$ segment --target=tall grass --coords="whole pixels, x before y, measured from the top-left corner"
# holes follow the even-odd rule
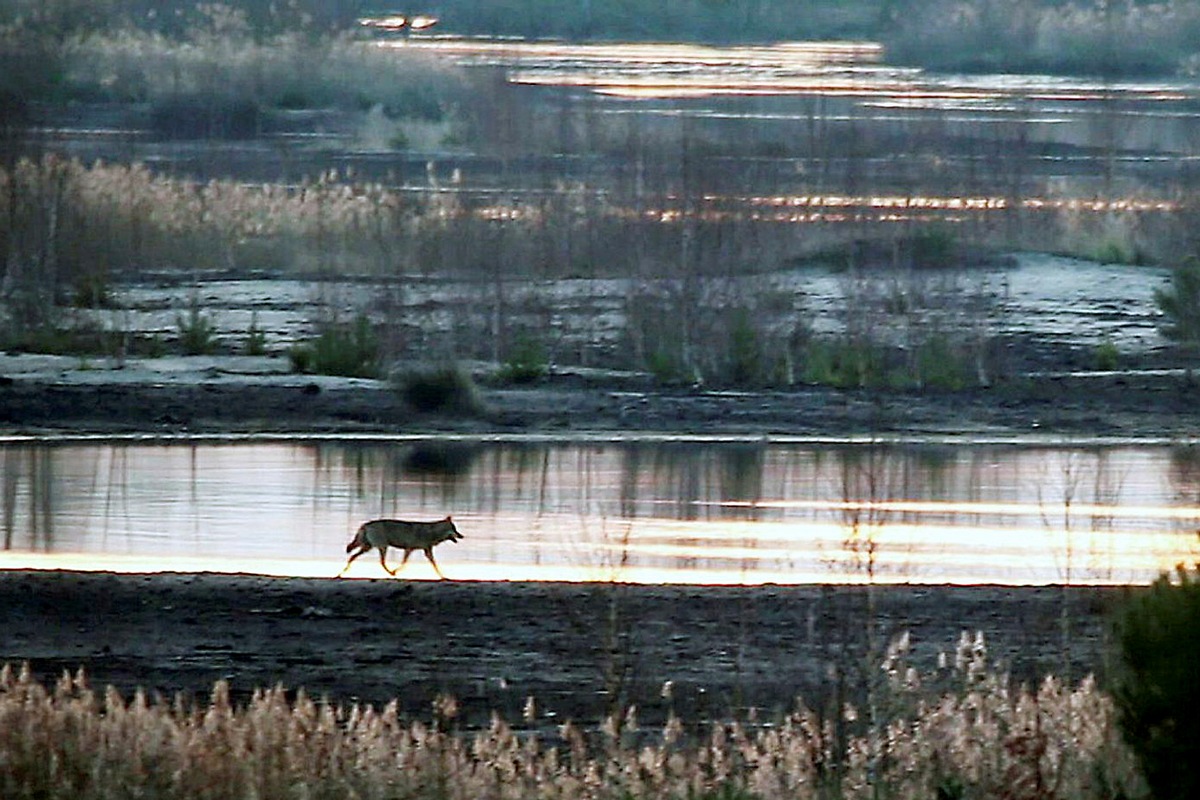
[[[174,36],[122,23],[114,9],[103,26],[83,27],[65,23],[37,25],[19,13],[9,27],[27,41],[42,42],[55,59],[55,80],[27,84],[34,97],[54,101],[77,100],[149,103],[175,109],[201,103],[238,104],[254,109],[332,108],[365,110],[378,105],[399,118],[440,119],[463,98],[465,87],[459,70],[412,51],[386,51],[351,36],[308,23],[301,12],[267,30],[254,24],[246,10],[219,3],[198,3],[186,15],[188,22]]]
[[[0,671],[0,794],[8,800],[120,798],[609,798],[926,798],[933,797],[1098,798],[1129,796],[1141,787],[1130,756],[1115,729],[1112,701],[1089,679],[1072,688],[1050,678],[1035,689],[1010,687],[1004,676],[984,668],[980,650],[968,644],[936,674],[920,676],[905,664],[903,642],[895,643],[881,668],[890,690],[887,716],[867,725],[854,708],[846,707],[838,724],[852,736],[835,735],[835,724],[801,705],[782,718],[687,722],[671,715],[661,730],[641,729],[634,708],[590,731],[569,722],[554,729],[539,723],[532,701],[519,729],[494,715],[488,727],[470,732],[460,725],[454,700],[440,697],[429,720],[402,720],[395,705],[338,707],[298,693],[293,700],[282,687],[257,691],[246,705],[234,705],[227,683],[217,683],[207,704],[152,702],[141,692],[124,699],[114,690],[95,692],[82,674],[65,676],[50,690],[34,679],[28,669]]]

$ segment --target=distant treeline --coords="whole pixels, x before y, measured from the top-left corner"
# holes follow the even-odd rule
[[[360,17],[375,14],[429,14],[439,17],[438,31],[457,34],[593,40],[687,41],[720,44],[818,39],[867,39],[884,43],[889,61],[947,70],[1076,73],[1116,76],[1200,72],[1200,3],[1129,0],[881,0],[660,0],[650,3],[631,0],[227,0],[223,3],[192,0],[0,0],[0,30],[15,23],[66,37],[131,25],[170,37],[185,36],[194,24],[211,25],[214,7],[232,7],[261,37],[299,29],[315,34],[352,29]]]

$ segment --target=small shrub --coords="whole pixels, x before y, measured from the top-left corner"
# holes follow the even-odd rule
[[[1096,347],[1095,358],[1096,369],[1104,371],[1110,371],[1118,368],[1120,361],[1120,353],[1115,343],[1107,338]]]
[[[310,343],[295,346],[288,352],[293,371],[297,372],[352,377],[373,378],[379,375],[379,353],[378,340],[365,314],[359,314],[349,326],[331,323],[324,326],[315,340]]]
[[[958,241],[954,232],[944,227],[931,227],[918,231],[912,238],[912,258],[914,266],[921,268],[944,268],[954,264],[958,253]]]
[[[955,350],[944,336],[935,336],[921,343],[917,351],[916,376],[906,376],[906,383],[911,384],[915,382],[918,388],[930,388],[955,391],[963,389],[969,383],[969,371],[961,354]]]
[[[217,346],[216,333],[216,327],[209,316],[202,313],[198,303],[193,302],[186,317],[177,314],[176,321],[176,326],[179,333],[179,344],[185,355],[203,355],[215,352]]]
[[[681,360],[675,353],[665,349],[659,349],[654,351],[647,356],[647,368],[659,383],[667,385],[674,385],[686,383],[686,373]]]
[[[0,343],[4,350],[15,353],[34,353],[52,355],[76,355],[97,354],[105,351],[103,332],[87,327],[68,327],[38,326],[24,328],[5,337]]]
[[[883,353],[879,348],[863,342],[824,340],[813,339],[808,344],[803,355],[803,378],[806,382],[842,388],[864,388],[879,384],[883,375]]]
[[[1117,626],[1117,639],[1122,669],[1114,693],[1119,725],[1126,741],[1135,754],[1153,796],[1159,800],[1177,800],[1200,797],[1200,717],[1200,682],[1196,678],[1196,665],[1200,663],[1200,581],[1196,573],[1179,566],[1173,578],[1165,573],[1147,590],[1134,596],[1121,611]]]
[[[534,382],[544,377],[548,372],[547,358],[539,342],[527,334],[523,334],[518,337],[507,361],[501,366],[498,376],[503,381],[520,384]]]
[[[733,386],[755,386],[764,383],[763,353],[758,331],[753,327],[751,315],[744,310],[739,310],[736,315],[729,337],[729,349],[727,378]]]
[[[296,373],[307,374],[313,371],[313,347],[310,345],[294,345],[289,349],[288,354],[292,372]]]
[[[410,149],[411,143],[407,135],[402,131],[398,130],[391,135],[387,142],[388,149],[399,151]]]
[[[1156,303],[1167,319],[1161,330],[1167,338],[1184,343],[1200,343],[1200,260],[1194,257],[1173,271],[1171,286],[1167,289],[1155,289],[1154,296]]]
[[[251,322],[247,334],[245,349],[247,355],[260,356],[266,354],[266,334],[258,326],[257,312],[252,312]]]
[[[1135,247],[1123,241],[1113,238],[1106,238],[1091,253],[1091,259],[1103,264],[1112,264],[1131,265],[1140,263],[1144,260],[1142,254],[1137,251]]]
[[[482,402],[475,384],[468,371],[456,364],[438,364],[411,368],[397,379],[398,388],[405,402],[415,410],[423,413],[448,412],[467,414],[479,413],[482,409]]]
[[[111,292],[111,288],[106,276],[98,273],[87,273],[80,276],[76,279],[70,299],[71,305],[77,308],[113,308],[114,304]]]

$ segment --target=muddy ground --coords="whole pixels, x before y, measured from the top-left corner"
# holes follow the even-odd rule
[[[404,712],[426,719],[439,692],[459,698],[464,725],[485,724],[492,709],[517,722],[527,697],[536,697],[543,724],[569,720],[594,725],[613,705],[637,704],[642,723],[661,723],[670,708],[691,721],[758,709],[765,713],[791,710],[799,696],[811,707],[825,708],[842,689],[861,685],[868,617],[866,589],[845,587],[695,587],[268,578],[203,574],[128,575],[13,571],[0,574],[0,662],[27,663],[46,682],[83,667],[94,685],[206,699],[214,680],[229,680],[235,697],[244,699],[253,688],[281,684],[342,703],[398,701]],[[991,663],[998,662],[1024,683],[1048,673],[1078,677],[1105,669],[1106,611],[1126,590],[1118,589],[907,586],[875,589],[875,624],[879,648],[902,629],[912,632],[911,662],[927,673],[937,672],[938,652],[948,652],[951,664],[961,631],[985,631]],[[1060,622],[1065,601],[1072,627],[1064,650]],[[664,682],[672,681],[671,699],[661,696]]]
[[[271,382],[231,375],[214,366],[183,378],[110,381],[111,372],[77,371],[69,381],[61,374],[0,378],[0,430],[11,433],[250,433],[309,432],[432,433],[443,432],[572,434],[589,432],[839,436],[1026,437],[1190,439],[1200,434],[1200,403],[1195,402],[1200,376],[1184,370],[1130,373],[1088,373],[1022,377],[990,388],[953,392],[844,391],[820,387],[758,393],[653,389],[637,381],[615,386],[571,376],[525,386],[482,388],[482,408],[476,413],[417,413],[388,382],[277,375]]]

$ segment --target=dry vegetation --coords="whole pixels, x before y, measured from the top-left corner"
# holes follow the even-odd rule
[[[998,797],[1035,800],[1127,797],[1141,788],[1130,752],[1119,739],[1112,702],[1089,678],[1072,688],[1050,678],[1035,690],[1011,686],[1006,676],[987,668],[982,638],[964,637],[955,654],[935,674],[919,675],[905,662],[906,638],[894,641],[880,670],[880,691],[868,710],[846,706],[836,719],[823,718],[799,702],[795,711],[781,718],[708,721],[669,719],[662,731],[639,729],[635,708],[590,730],[571,722],[555,727],[539,717],[532,697],[519,726],[494,717],[487,730],[469,731],[458,725],[454,699],[439,698],[428,721],[403,720],[394,707],[336,707],[280,688],[258,691],[245,707],[234,706],[225,683],[217,683],[207,706],[95,692],[81,675],[65,675],[52,690],[41,685],[25,670],[0,672],[0,793],[10,800],[68,798],[491,798],[922,798]]]
[[[324,278],[371,276],[392,286],[368,312],[381,328],[384,358],[476,358],[540,371],[546,362],[650,371],[663,380],[755,386],[816,382],[851,387],[872,386],[957,388],[993,382],[1004,374],[993,339],[1001,309],[965,268],[973,256],[962,238],[967,225],[983,240],[1004,235],[1002,221],[947,222],[935,215],[922,222],[814,220],[802,239],[785,223],[695,209],[634,211],[646,199],[601,193],[577,186],[497,203],[489,193],[405,189],[328,173],[293,185],[217,180],[201,182],[154,172],[143,165],[93,164],[50,155],[0,171],[0,234],[9,255],[4,283],[10,346],[14,332],[62,324],[62,306],[103,307],[112,304],[114,285],[143,271],[263,270]],[[843,333],[830,339],[794,322],[802,297],[768,274],[772,263],[838,271],[846,307]],[[460,298],[447,334],[411,329],[430,278]],[[595,303],[591,331],[566,330],[554,311],[565,303]],[[1083,216],[1068,207],[1058,211],[1064,228],[1083,237],[1081,226],[1098,225],[1113,231],[1116,217]],[[817,243],[862,233],[884,240],[809,251]],[[1123,230],[1140,231],[1138,213],[1128,211]],[[584,341],[581,347],[564,348],[559,341]],[[624,327],[614,333],[606,313]]]

